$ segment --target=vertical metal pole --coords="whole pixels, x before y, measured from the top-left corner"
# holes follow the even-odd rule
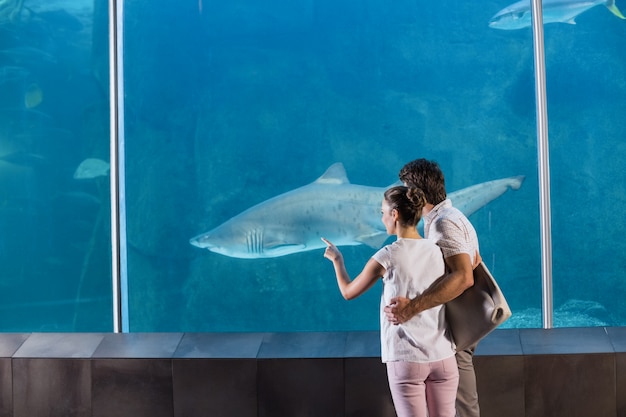
[[[109,0],[109,69],[110,91],[110,165],[111,219],[112,269],[113,313],[113,329],[115,333],[128,332],[128,307],[126,247],[125,198],[124,145],[123,60],[123,0]]]
[[[542,287],[542,298],[543,328],[548,329],[553,327],[552,262],[552,253],[551,230],[549,157],[546,85],[546,78],[542,8],[542,0],[532,0],[532,12],[536,93],[537,137],[538,145],[540,221],[541,225]]]

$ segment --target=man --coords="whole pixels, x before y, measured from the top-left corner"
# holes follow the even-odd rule
[[[400,324],[423,311],[451,301],[473,285],[473,267],[480,263],[480,259],[477,236],[475,230],[465,215],[453,206],[446,194],[444,176],[437,162],[418,159],[406,164],[399,173],[400,180],[406,185],[422,188],[427,202],[423,210],[424,232],[425,238],[434,240],[442,250],[447,267],[448,273],[420,295],[412,300],[402,297],[394,298],[384,310],[389,321],[395,324]],[[480,415],[473,361],[473,356],[476,345],[465,350],[457,352],[456,357],[460,376],[456,403],[457,415],[461,417],[476,417]]]

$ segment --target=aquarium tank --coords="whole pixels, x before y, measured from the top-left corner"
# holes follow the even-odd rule
[[[340,243],[349,273],[354,277],[377,248],[394,238],[384,236],[379,213],[383,190],[398,181],[398,170],[416,157],[436,160],[444,172],[449,196],[468,216],[478,232],[482,259],[496,277],[514,313],[502,328],[542,328],[542,271],[546,264],[541,250],[549,244],[554,327],[626,325],[626,221],[621,207],[626,206],[626,56],[622,47],[626,35],[625,4],[568,0],[565,5],[543,0],[549,176],[549,240],[542,236],[536,80],[530,6],[510,0],[423,2],[408,0],[234,0],[118,1],[119,67],[111,66],[110,6],[106,0],[0,0],[0,332],[104,332],[114,330],[115,246],[121,247],[121,288],[126,332],[273,332],[378,330],[381,283],[356,300],[346,302],[338,292],[332,266],[323,256],[322,235]],[[111,78],[119,80],[120,96],[112,100]],[[111,117],[121,122],[119,132],[112,132]],[[115,234],[117,208],[122,232]],[[120,152],[111,152],[112,137]]]

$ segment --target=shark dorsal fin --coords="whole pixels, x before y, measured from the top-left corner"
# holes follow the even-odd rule
[[[329,184],[338,184],[336,185],[345,184],[349,184],[350,182],[348,178],[344,167],[342,163],[339,162],[332,165],[326,170],[324,174],[315,181],[316,183]]]

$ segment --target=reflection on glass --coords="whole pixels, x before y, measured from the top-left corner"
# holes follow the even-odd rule
[[[89,1],[22,1],[9,0],[0,2],[0,315],[0,331],[54,331],[107,330],[111,328],[110,299],[110,253],[108,189],[108,173],[80,168],[81,162],[93,157],[108,161],[108,127],[106,55],[106,1],[103,15],[96,12],[100,7]]]

